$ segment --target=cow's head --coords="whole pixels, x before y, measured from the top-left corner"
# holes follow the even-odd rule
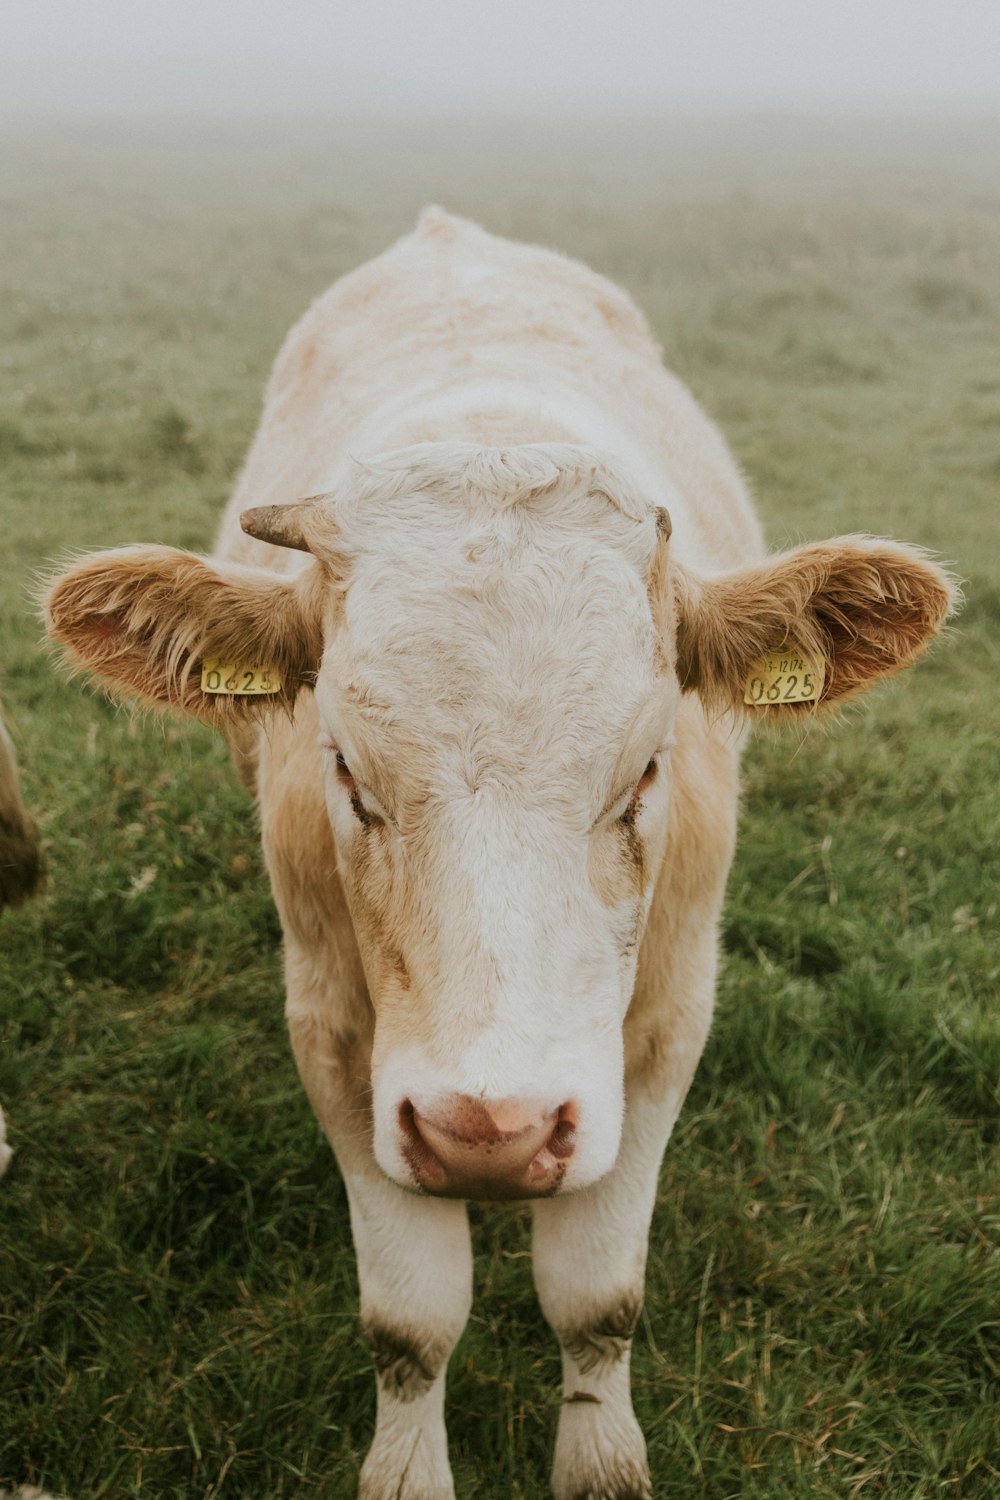
[[[836,704],[912,660],[946,616],[952,596],[946,576],[915,549],[860,537],[809,546],[719,577],[698,577],[671,557],[670,520],[610,462],[568,444],[489,449],[451,443],[421,445],[358,467],[342,494],[245,513],[244,529],[268,542],[310,554],[299,573],[284,575],[149,546],[104,553],[78,563],[55,582],[48,599],[52,631],[86,667],[143,698],[219,723],[315,691],[327,806],[375,1013],[372,1083],[375,1157],[400,1184],[466,1197],[521,1197],[588,1185],[610,1169],[618,1151],[623,1103],[623,1024],[634,984],[637,953],[668,834],[674,725],[682,693],[697,693],[711,716],[741,714],[750,668],[765,651],[793,644],[824,664],[823,706]],[[199,683],[204,658],[275,668],[283,688],[273,699],[207,696]],[[809,712],[816,704],[793,704],[777,713]]]

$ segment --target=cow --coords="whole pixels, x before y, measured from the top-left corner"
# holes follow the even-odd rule
[[[28,899],[38,888],[41,878],[41,860],[36,831],[21,794],[18,770],[12,742],[1,718],[0,721],[0,910],[6,905],[17,905]]]
[[[740,748],[750,718],[785,721],[835,707],[915,658],[950,612],[950,578],[917,548],[855,535],[768,556],[743,479],[720,434],[664,363],[641,313],[614,284],[558,252],[507,241],[433,207],[401,242],[332,285],[292,330],[276,360],[256,436],[210,558],[151,544],[95,553],[56,577],[48,596],[49,627],[74,661],[122,693],[217,725],[258,804],[266,861],[283,930],[287,1025],[300,1076],[344,1175],[358,1264],[361,1316],[377,1372],[377,1427],[359,1479],[363,1500],[443,1500],[454,1495],[443,1415],[446,1365],[470,1313],[472,1274],[466,1200],[532,1202],[534,1286],[562,1350],[564,1388],[551,1479],[556,1500],[652,1495],[644,1440],[631,1406],[629,1366],[660,1160],[709,1033],[716,976],[719,919],[736,833]]]
[[[4,723],[0,718],[0,910],[7,905],[18,905],[37,892],[41,879],[41,860],[36,831],[22,798],[14,749]],[[14,1151],[7,1143],[6,1121],[0,1108],[0,1177],[7,1173]]]

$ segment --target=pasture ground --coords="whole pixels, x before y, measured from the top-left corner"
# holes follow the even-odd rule
[[[932,658],[823,729],[756,738],[747,757],[745,817],[724,923],[726,960],[714,1033],[664,1166],[633,1376],[659,1497],[985,1497],[1000,1494],[998,1172],[1000,816],[1000,125],[680,120],[581,127],[83,127],[5,134],[0,166],[1,694],[46,845],[48,893],[0,920],[0,1090],[17,1156],[0,1190],[0,1485],[33,1482],[80,1499],[351,1496],[374,1418],[374,1382],[355,1314],[356,1283],[343,1190],[298,1083],[283,1032],[278,938],[251,811],[217,742],[196,726],[129,716],[50,668],[30,603],[33,575],[68,550],[154,540],[205,550],[257,418],[263,383],[280,338],[314,293],[405,230],[427,200],[581,256],[632,290],[677,369],[718,419],[752,481],[774,546],[861,528],[918,541],[945,555],[966,581],[966,608]],[[474,1210],[477,1304],[450,1371],[449,1428],[460,1496],[530,1500],[545,1494],[559,1397],[557,1350],[531,1294],[527,1211]]]

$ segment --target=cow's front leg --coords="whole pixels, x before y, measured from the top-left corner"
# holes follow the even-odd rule
[[[414,1196],[381,1177],[373,1169],[346,1177],[359,1273],[362,1323],[373,1355],[377,1379],[377,1413],[375,1437],[361,1472],[360,1500],[453,1500],[454,1491],[448,1459],[444,1412],[445,1377],[448,1360],[469,1316],[472,1291],[472,1262],[465,1204]]]
[[[368,1041],[360,1026],[334,1025],[310,985],[310,959],[286,936],[289,1032],[301,1076],[315,1111],[338,1158],[348,1196],[360,1287],[361,1317],[375,1363],[377,1383],[376,1434],[361,1471],[360,1500],[454,1500],[443,1412],[446,1366],[467,1321],[472,1297],[472,1261],[467,1214],[463,1203],[419,1196],[392,1183],[378,1168],[372,1156]]]
[[[631,1338],[642,1306],[647,1242],[660,1160],[679,1107],[675,1094],[658,1104],[642,1098],[632,1100],[627,1108],[621,1149],[614,1171],[591,1188],[566,1197],[540,1201],[535,1205],[533,1248],[534,1277],[543,1311],[559,1338],[563,1364],[563,1399],[558,1426],[552,1482],[556,1500],[648,1500],[652,1495],[644,1438],[634,1414],[630,1389]]]

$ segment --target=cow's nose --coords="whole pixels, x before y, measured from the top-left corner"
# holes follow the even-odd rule
[[[417,1109],[409,1099],[398,1108],[403,1152],[420,1188],[441,1196],[493,1201],[544,1196],[557,1191],[575,1146],[577,1110],[570,1101],[553,1111],[533,1102],[515,1099],[487,1101],[456,1093]]]

